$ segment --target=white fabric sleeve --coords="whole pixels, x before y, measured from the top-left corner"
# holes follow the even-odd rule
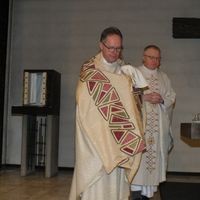
[[[132,82],[133,82],[133,86],[137,88],[144,88],[148,86],[147,82],[141,72],[136,67],[129,65],[125,65],[121,66],[121,73],[131,76]]]

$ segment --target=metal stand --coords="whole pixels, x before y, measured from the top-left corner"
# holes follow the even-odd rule
[[[23,106],[12,106],[12,114],[17,115],[22,115],[23,117],[22,139],[21,158],[21,175],[24,176],[34,172],[36,167],[41,167],[45,168],[45,176],[50,177],[56,174],[58,170],[58,150],[59,128],[60,97],[60,93],[61,77],[60,73],[54,70],[31,70],[24,70],[23,97]]]
[[[35,172],[35,167],[37,166],[45,168],[45,177],[50,177],[56,175],[58,171],[58,155],[59,121],[59,116],[55,115],[39,116],[23,115],[23,123],[22,138],[21,161],[21,176],[25,176],[31,173]]]

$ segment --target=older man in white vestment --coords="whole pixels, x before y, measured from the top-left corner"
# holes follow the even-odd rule
[[[131,189],[133,191],[133,200],[142,199],[144,200],[154,196],[154,192],[156,192],[160,182],[166,181],[166,174],[168,153],[172,146],[171,125],[172,116],[172,112],[175,102],[175,93],[171,85],[170,81],[168,77],[165,73],[160,70],[160,66],[161,54],[160,48],[154,45],[149,45],[144,49],[143,58],[143,66],[139,67],[139,69],[142,73],[148,83],[149,89],[144,92],[143,101],[145,109],[146,115],[145,135],[146,147],[146,151],[142,155],[141,163],[138,171],[132,182]]]
[[[86,62],[82,67],[76,93],[76,160],[69,200],[128,200],[130,193],[130,184],[139,166],[141,156],[141,152],[145,149],[145,145],[143,135],[142,121],[132,92],[133,80],[124,73],[120,68],[125,63],[120,59],[122,48],[122,34],[116,27],[109,27],[102,32],[100,42],[100,53]],[[139,71],[136,76],[138,80],[140,88],[147,85]]]

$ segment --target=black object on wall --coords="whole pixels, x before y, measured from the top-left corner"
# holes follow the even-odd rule
[[[176,38],[193,38],[195,39],[200,38],[200,18],[175,18],[177,17],[173,18],[173,37]]]
[[[0,13],[0,57],[1,55],[0,64],[0,168],[2,164],[2,154],[3,136],[3,126],[4,108],[4,98],[5,84],[5,80],[6,62],[7,42],[8,26],[9,7],[9,0],[3,0],[2,2],[1,0]]]

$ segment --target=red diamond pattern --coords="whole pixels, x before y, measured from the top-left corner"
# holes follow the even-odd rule
[[[111,84],[109,80],[103,73],[99,71],[94,69],[88,68],[88,71],[93,71],[93,73],[88,76],[85,76],[86,80],[82,79],[82,80],[87,82],[88,90],[89,93],[92,97],[95,102],[95,104],[105,120],[108,121],[111,133],[117,143],[121,145],[121,151],[129,155],[133,155],[140,152],[144,149],[144,142],[142,138],[131,131],[135,129],[135,125],[130,122],[130,119],[120,99],[116,90]],[[93,68],[93,66],[89,61],[89,63]],[[118,126],[118,129],[113,128]]]

